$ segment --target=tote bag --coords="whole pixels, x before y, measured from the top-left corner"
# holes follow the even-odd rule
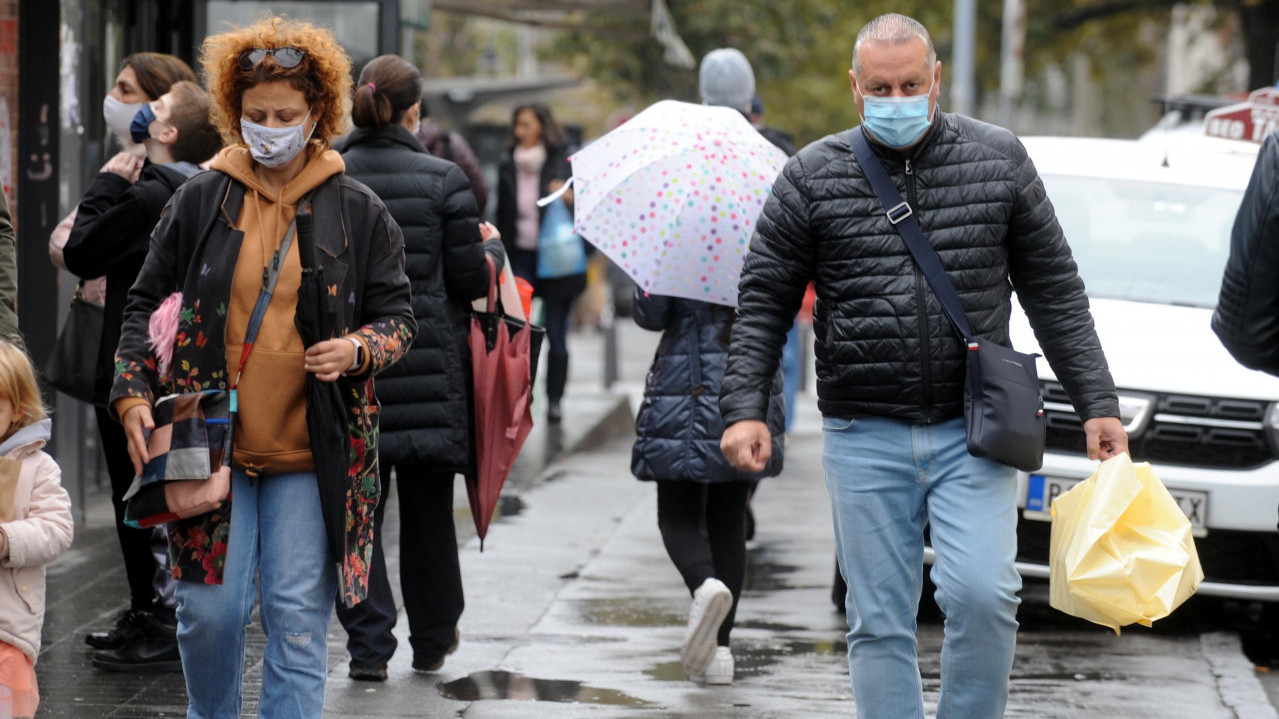
[[[97,370],[98,351],[104,326],[104,306],[83,299],[79,286],[70,306],[67,318],[57,338],[45,372],[47,382],[60,392],[87,403],[94,403],[94,387]]]
[[[545,207],[538,242],[537,277],[543,279],[554,279],[586,273],[586,254],[582,239],[573,232],[573,221],[571,213],[562,198],[558,198]]]

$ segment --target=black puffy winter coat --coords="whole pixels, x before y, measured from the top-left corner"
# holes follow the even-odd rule
[[[808,281],[815,280],[817,297],[814,318],[818,407],[826,416],[883,416],[916,423],[933,423],[962,416],[965,349],[858,164],[846,132],[826,137],[804,148],[785,165],[758,220],[740,280],[739,307],[721,400],[725,423],[765,418],[767,380],[777,368],[785,335],[793,323]],[[872,146],[913,211],[956,287],[976,335],[1009,345],[1010,296],[1015,289],[1047,358],[1082,419],[1119,415],[1114,385],[1095,332],[1083,284],[1036,169],[1014,134],[989,124],[937,111],[932,127],[908,159],[872,140]]]
[[[180,185],[187,179],[187,175],[171,167],[146,161],[136,183],[111,172],[101,172],[94,178],[78,206],[75,221],[63,251],[64,261],[69,271],[82,278],[107,277],[102,336],[99,343],[94,388],[95,405],[105,406],[115,376],[115,355],[120,336],[129,289],[137,278],[147,254],[152,232],[166,204]]]
[[[1233,227],[1230,254],[1225,270],[1217,307],[1212,318],[1212,328],[1227,349],[1239,362],[1247,367],[1279,375],[1279,134],[1272,132],[1265,138]]]
[[[486,295],[490,277],[484,252],[491,251],[499,268],[505,259],[498,241],[482,244],[478,226],[478,208],[467,178],[456,164],[431,156],[412,134],[397,124],[378,129],[357,128],[345,141],[343,155],[347,175],[367,185],[380,197],[403,232],[405,243],[405,271],[411,281],[412,307],[420,331],[406,356],[376,377],[376,392],[382,404],[380,460],[392,464],[428,464],[437,468],[468,472],[472,464],[469,389],[471,385],[467,343],[469,301]]]
[[[727,336],[733,317],[732,308],[690,300],[648,294],[636,289],[633,310],[636,323],[646,329],[664,332],[646,380],[645,392],[636,423],[637,438],[632,455],[632,472],[638,479],[719,482],[775,476],[782,470],[785,410],[780,369],[776,370],[767,386],[767,423],[772,436],[771,458],[762,473],[739,472],[728,463],[719,446],[724,427],[717,404],[728,350]]]

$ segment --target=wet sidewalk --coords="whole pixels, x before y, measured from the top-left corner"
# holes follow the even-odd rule
[[[385,683],[354,682],[346,677],[345,635],[335,621],[329,634],[330,668],[325,717],[331,719],[454,717],[473,719],[605,717],[694,717],[714,719],[856,716],[848,683],[844,618],[832,605],[833,540],[821,466],[820,420],[810,398],[800,405],[799,423],[787,442],[786,472],[762,483],[753,504],[758,526],[749,553],[746,586],[732,640],[738,669],[733,687],[703,687],[686,680],[677,660],[690,598],[664,550],[657,527],[654,486],[631,478],[628,417],[657,337],[629,327],[624,333],[623,382],[608,394],[599,389],[598,336],[575,337],[575,368],[561,432],[539,426],[481,554],[471,531],[464,490],[455,490],[467,607],[460,623],[461,646],[437,674],[413,673],[403,614],[395,632],[401,643]],[[1190,719],[1275,719],[1233,633],[1133,630],[1118,638],[1107,630],[1063,617],[1047,607],[1046,586],[1031,585],[1019,616],[1022,624],[1007,716]],[[40,669],[44,697],[40,717],[184,717],[185,699],[180,675],[112,675],[92,670],[82,634],[109,622],[126,592],[112,528],[99,515],[78,533],[73,549],[50,568],[50,608]],[[937,702],[941,625],[933,619],[919,626],[921,666],[930,713]],[[262,636],[256,624],[250,630],[245,716],[253,717],[261,672]],[[396,529],[386,533],[390,572],[397,577]]]
[[[110,626],[117,612],[127,608],[128,593],[108,496],[100,491],[88,495],[78,524],[72,548],[48,567],[48,602],[41,655],[37,668],[42,696],[39,717],[78,719],[174,717],[185,716],[186,696],[181,674],[111,674],[91,667],[92,650],[82,642],[85,633]],[[537,484],[552,459],[599,446],[617,433],[630,434],[632,423],[628,395],[637,394],[658,336],[640,330],[627,320],[619,322],[619,340],[629,348],[617,366],[619,381],[611,390],[603,390],[603,335],[589,330],[574,333],[569,339],[574,363],[570,386],[564,402],[564,421],[558,428],[545,424],[541,398],[535,404],[535,425],[507,482],[499,512],[519,512],[521,494]],[[256,619],[248,634],[244,717],[256,716],[256,697],[261,678],[261,659],[265,641]],[[345,633],[335,619],[330,627],[330,675],[346,681]],[[398,518],[393,495],[387,516],[387,559],[398,601]],[[464,487],[459,479],[455,483],[455,512],[460,544],[473,537],[474,530]],[[351,716],[403,716],[391,707],[381,712],[375,705]],[[411,674],[407,650],[395,658],[404,659],[404,671]],[[407,636],[401,636],[401,647],[407,646]],[[544,387],[544,377],[538,379],[538,389]],[[478,554],[478,547],[463,552]]]

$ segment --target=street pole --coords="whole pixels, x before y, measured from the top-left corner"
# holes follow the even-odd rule
[[[973,112],[975,100],[975,64],[976,0],[955,0],[954,11],[953,68],[950,112],[971,116]]]
[[[603,389],[610,390],[619,378],[619,361],[615,311],[610,291],[609,296],[601,310],[600,317],[600,327],[604,335],[603,352],[603,369],[602,373]]]
[[[1015,104],[1021,95],[1024,75],[1023,58],[1026,24],[1026,13],[1025,0],[1004,0],[1003,6],[1001,50],[1000,103],[1000,123],[1004,128],[1012,129]]]

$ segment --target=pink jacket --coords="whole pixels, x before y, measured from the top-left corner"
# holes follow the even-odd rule
[[[0,462],[20,461],[19,479],[14,499],[14,520],[0,523],[0,531],[5,535],[7,556],[0,559],[0,639],[18,648],[35,663],[40,647],[41,629],[45,611],[45,565],[61,555],[71,544],[74,528],[69,496],[60,483],[61,471],[56,461],[41,449],[50,436],[50,422],[46,420],[21,429],[0,446]]]

